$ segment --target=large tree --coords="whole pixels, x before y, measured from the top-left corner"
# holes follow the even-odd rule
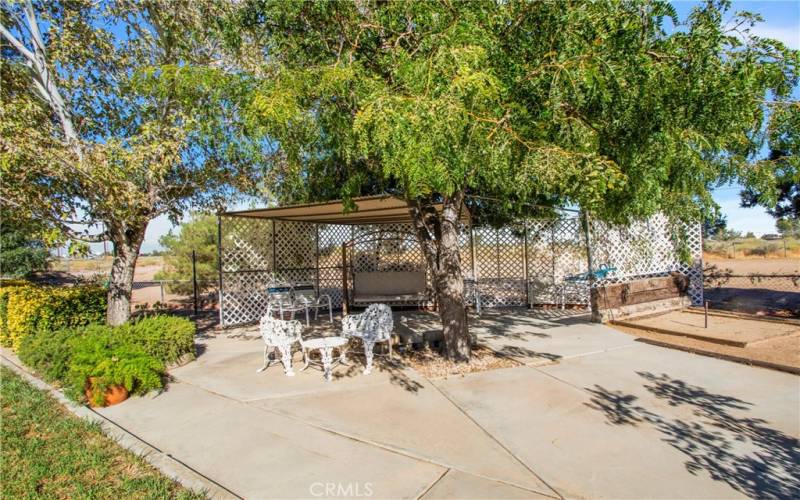
[[[760,148],[766,116],[765,97],[782,102],[796,83],[797,53],[772,40],[759,39],[747,31],[757,16],[726,13],[728,2],[707,2],[680,22],[668,2],[468,1],[395,2],[391,1],[319,2],[251,0],[226,19],[225,39],[239,56],[240,67],[260,80],[247,112],[254,131],[275,141],[283,181],[277,194],[289,200],[339,196],[346,198],[368,191],[390,192],[405,198],[432,275],[443,324],[447,356],[460,361],[470,355],[458,246],[459,216],[464,200],[475,194],[500,199],[507,208],[542,199],[575,206],[604,219],[619,221],[663,211],[675,216],[696,217],[714,204],[708,187],[735,177],[767,193],[774,180],[774,170],[751,161]],[[432,209],[440,201],[443,211]]]
[[[222,206],[238,188],[252,188],[260,177],[253,167],[264,148],[240,139],[239,122],[231,103],[241,91],[242,80],[223,71],[227,67],[206,35],[214,20],[223,16],[228,5],[218,2],[127,1],[27,1],[2,3],[0,14],[3,102],[0,130],[2,142],[2,202],[6,212],[19,219],[45,221],[65,237],[93,241],[109,240],[115,245],[108,299],[108,323],[119,324],[129,319],[134,267],[149,221],[164,214],[175,217],[191,206]]]

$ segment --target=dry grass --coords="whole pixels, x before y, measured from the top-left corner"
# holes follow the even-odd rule
[[[757,238],[747,238],[728,241],[721,241],[708,239],[704,241],[704,258],[709,259],[729,258],[744,259],[800,258],[800,239],[794,238],[786,238],[784,250],[784,240],[769,241]]]

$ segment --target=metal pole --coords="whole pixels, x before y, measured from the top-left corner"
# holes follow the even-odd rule
[[[346,242],[342,244],[342,288],[343,298],[342,302],[343,316],[346,316],[348,313],[348,307],[347,272],[347,244]]]
[[[222,248],[222,231],[221,216],[217,214],[217,227],[218,231],[217,238],[217,261],[219,281],[218,288],[219,319],[219,325],[224,327],[223,320],[223,271]]]
[[[735,258],[735,242],[733,242],[731,243],[732,247],[732,258],[736,259]]]
[[[528,226],[527,221],[523,221],[523,243],[524,247],[523,258],[523,277],[525,289],[526,303],[526,307],[530,307],[530,293],[528,279]]]
[[[316,262],[316,279],[317,291],[318,297],[321,292],[320,285],[320,262],[319,260],[320,256],[319,235],[319,224],[315,222],[316,244],[315,258]]]
[[[276,244],[276,224],[274,219],[272,219],[272,262],[272,270],[273,276],[277,277],[277,267]]]
[[[593,271],[593,264],[590,229],[590,222],[588,210],[582,210],[582,220],[584,232],[585,243],[587,251],[587,260],[589,284],[589,302],[593,321],[599,321],[600,319],[596,301],[592,300],[592,292],[594,288],[595,277]]]
[[[708,317],[709,301],[705,301],[704,304],[704,328],[708,329]]]
[[[196,253],[194,249],[192,251],[192,271],[193,289],[194,311],[194,315],[197,316],[198,312],[198,289],[196,271]]]
[[[784,235],[783,239],[784,255],[785,259],[787,256],[787,247],[786,238]]]
[[[160,281],[160,292],[162,308],[164,306],[165,302],[165,297],[164,284],[164,280]]]

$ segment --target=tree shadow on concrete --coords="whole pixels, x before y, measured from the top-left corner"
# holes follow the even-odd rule
[[[422,384],[410,377],[407,372],[408,366],[401,361],[395,358],[391,359],[376,355],[373,362],[373,372],[385,373],[388,375],[390,383],[399,387],[409,392],[415,393],[424,388]],[[364,354],[353,350],[349,350],[347,355],[348,363],[345,370],[338,369],[333,372],[332,377],[334,381],[354,377],[371,376],[362,374],[365,366],[365,358]]]
[[[645,381],[644,387],[657,398],[674,407],[687,406],[694,417],[690,420],[677,419],[646,408],[637,403],[637,396],[607,389],[598,385],[586,389],[593,396],[587,406],[604,413],[609,423],[615,425],[650,425],[662,433],[664,441],[683,453],[688,459],[685,466],[692,475],[704,471],[715,480],[724,482],[743,494],[758,498],[800,498],[800,452],[797,439],[778,430],[768,427],[766,420],[737,415],[750,410],[752,404],[731,396],[710,393],[701,387],[691,385],[665,374],[657,375],[647,372],[637,372]]]
[[[516,359],[520,362],[519,358],[529,358],[529,360],[542,359],[552,362],[556,362],[563,358],[562,356],[557,354],[544,352],[535,351],[524,347],[511,345],[505,345],[498,349],[494,349],[498,354]]]

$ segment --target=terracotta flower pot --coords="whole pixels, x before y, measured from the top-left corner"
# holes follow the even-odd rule
[[[122,402],[128,398],[129,394],[127,389],[121,385],[111,385],[106,390],[104,394],[104,406],[111,406]],[[89,402],[90,406],[94,407],[96,406],[93,401],[93,395],[95,391],[94,387],[95,385],[96,377],[89,377],[86,385],[85,394]]]

